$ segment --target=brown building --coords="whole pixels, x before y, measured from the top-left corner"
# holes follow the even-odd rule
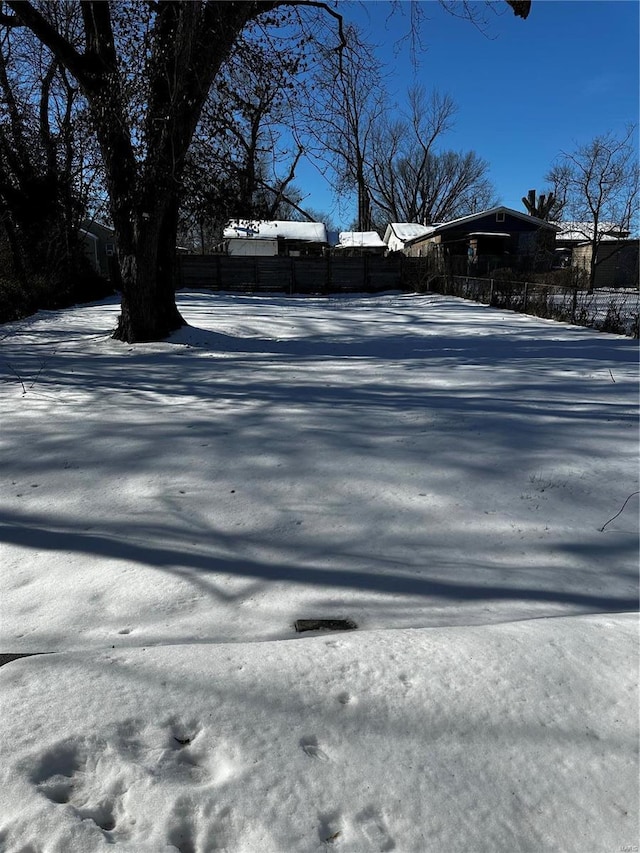
[[[596,249],[596,269],[594,286],[598,288],[608,287],[615,288],[639,288],[639,251],[640,241],[636,239],[619,239],[611,238],[601,240]],[[582,268],[589,273],[593,248],[591,243],[584,243],[573,247],[571,262],[574,267]]]

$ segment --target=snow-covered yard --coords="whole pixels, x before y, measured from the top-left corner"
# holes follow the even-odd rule
[[[322,299],[180,293],[180,308],[190,325],[164,343],[129,346],[109,339],[119,307],[113,301],[46,314],[0,329],[0,553],[2,569],[0,653],[54,652],[13,661],[0,669],[0,850],[9,853],[70,853],[116,849],[133,853],[298,853],[619,851],[638,841],[638,341],[437,296],[396,295]],[[295,633],[300,618],[349,618],[356,631]]]

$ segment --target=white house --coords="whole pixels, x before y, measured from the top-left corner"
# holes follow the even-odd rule
[[[383,254],[387,249],[386,243],[382,240],[377,232],[373,231],[365,232],[340,232],[338,238],[338,243],[335,247],[335,251],[346,254]]]
[[[384,237],[384,242],[387,246],[389,251],[403,251],[407,242],[429,235],[436,227],[432,225],[428,226],[415,223],[390,223],[386,229]]]
[[[567,245],[571,244],[576,245],[593,240],[594,231],[594,222],[561,221],[553,223],[558,227],[559,231],[556,235],[556,241],[558,244]],[[598,228],[598,241],[615,241],[628,238],[630,233],[628,229],[624,229],[612,222],[600,222]]]
[[[325,224],[316,222],[245,220],[230,220],[223,232],[223,238],[227,254],[239,256],[318,255],[330,246]]]

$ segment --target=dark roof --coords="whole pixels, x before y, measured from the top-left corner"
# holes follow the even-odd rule
[[[431,233],[427,235],[429,238],[450,230],[458,230],[466,226],[471,226],[475,223],[487,217],[501,212],[509,216],[530,224],[538,228],[544,228],[555,231],[560,231],[557,225],[504,206],[499,206],[452,220],[448,222],[437,225]],[[407,245],[417,242],[426,238],[424,234],[422,237],[417,237],[407,241]]]

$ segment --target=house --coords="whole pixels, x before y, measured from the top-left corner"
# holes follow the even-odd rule
[[[594,235],[594,222],[561,221],[554,223],[559,229],[556,235],[556,248],[561,249],[572,249],[579,245],[592,240]],[[610,222],[600,222],[598,229],[598,237],[600,241],[623,240],[629,237],[629,231],[621,228]]]
[[[433,226],[430,232],[407,241],[405,245],[405,254],[416,257],[432,255],[448,264],[453,273],[462,274],[471,272],[485,274],[497,268],[508,268],[520,271],[531,271],[535,269],[550,269],[554,261],[555,236],[559,228],[554,224],[507,207],[499,206]]]
[[[365,254],[383,255],[387,249],[386,243],[382,240],[377,232],[373,231],[365,232],[340,232],[338,238],[338,242],[335,246],[336,253],[345,256],[357,256]]]
[[[387,247],[389,252],[399,251],[403,251],[408,243],[413,240],[430,235],[433,231],[435,226],[428,226],[415,223],[391,223],[387,226],[383,240]]]
[[[120,282],[120,272],[118,267],[115,234],[115,229],[96,220],[83,220],[80,230],[81,239],[85,254],[94,269],[105,278],[115,283]],[[186,254],[190,251],[184,246],[176,246],[176,253],[181,254]]]
[[[233,220],[228,223],[223,232],[223,244],[227,254],[239,256],[285,256],[322,255],[329,249],[329,241],[325,224],[316,222],[245,220]]]
[[[95,220],[84,220],[80,229],[80,233],[85,254],[96,271],[107,279],[111,277],[113,261],[116,255],[115,232],[113,228]]]
[[[594,287],[638,287],[638,262],[639,242],[638,238],[629,238],[630,231],[610,222],[601,222],[598,227],[596,257],[596,269]],[[561,258],[563,266],[572,266],[589,272],[593,252],[594,222],[556,222],[559,229],[556,238],[556,252]]]
[[[639,266],[640,242],[638,238],[632,239],[617,239],[613,237],[601,240],[596,249],[596,261],[594,287],[599,288],[607,287],[612,288],[639,288]],[[588,273],[590,271],[593,246],[589,241],[578,245],[573,248],[571,256],[571,266],[583,269]]]

